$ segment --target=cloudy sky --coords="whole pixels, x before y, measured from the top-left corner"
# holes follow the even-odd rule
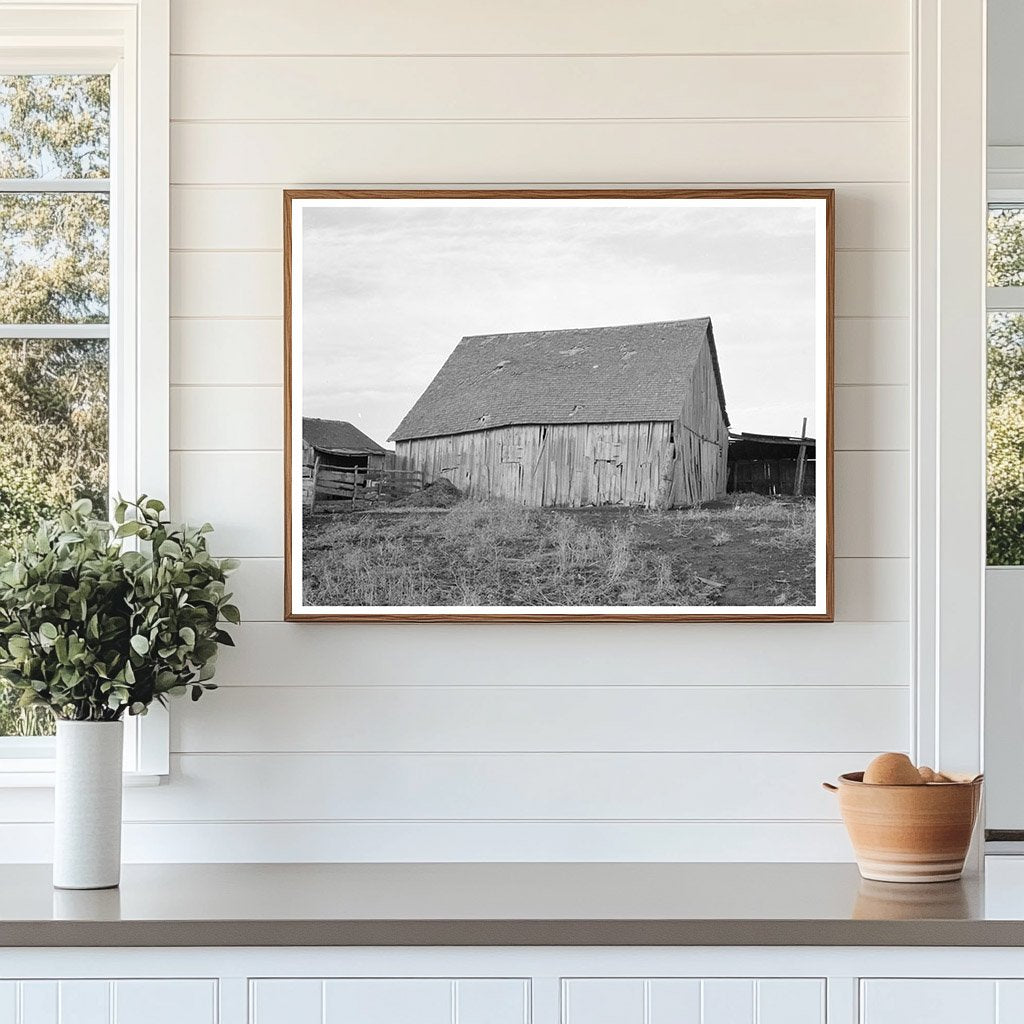
[[[815,434],[814,383],[814,214],[811,208],[652,206],[644,200],[627,206],[484,206],[473,203],[413,208],[396,200],[375,208],[339,203],[305,209],[303,215],[303,415],[352,421],[382,445],[464,335],[609,325],[711,316],[713,323],[732,430],[787,434],[799,433],[803,417],[808,416],[808,434]]]

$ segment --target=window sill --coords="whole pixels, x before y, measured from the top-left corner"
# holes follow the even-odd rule
[[[55,772],[52,762],[47,759],[16,759],[0,759],[0,789],[11,788],[53,788],[55,783]],[[123,783],[126,788],[150,787],[163,784],[169,777],[164,774],[137,772],[123,772]]]

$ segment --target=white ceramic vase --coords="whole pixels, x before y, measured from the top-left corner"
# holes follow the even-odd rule
[[[116,887],[119,883],[121,855],[123,722],[58,721],[56,728],[56,773],[53,883],[55,887],[69,889],[96,889]]]

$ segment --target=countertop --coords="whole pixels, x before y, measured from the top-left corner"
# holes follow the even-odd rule
[[[557,863],[126,865],[120,889],[90,892],[52,890],[49,865],[12,865],[0,869],[0,946],[314,946],[673,945],[684,946],[801,945],[1024,946],[1024,863],[1007,858],[999,870],[953,882],[917,885],[867,882],[848,864],[775,864]],[[1003,895],[992,897],[993,883]]]

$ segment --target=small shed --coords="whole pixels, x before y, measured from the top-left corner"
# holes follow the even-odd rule
[[[504,499],[528,506],[632,505],[665,508],[720,498],[726,491],[728,418],[711,321],[708,317],[630,325],[464,336],[393,434],[398,469],[422,471],[424,485],[445,477],[469,496]]]
[[[304,417],[302,424],[303,467],[311,467],[319,459],[320,467],[336,469],[384,469],[389,452],[348,421]]]
[[[811,496],[815,495],[816,443],[814,438],[748,433],[730,434],[728,461],[728,492],[752,492],[770,495],[784,495]]]

